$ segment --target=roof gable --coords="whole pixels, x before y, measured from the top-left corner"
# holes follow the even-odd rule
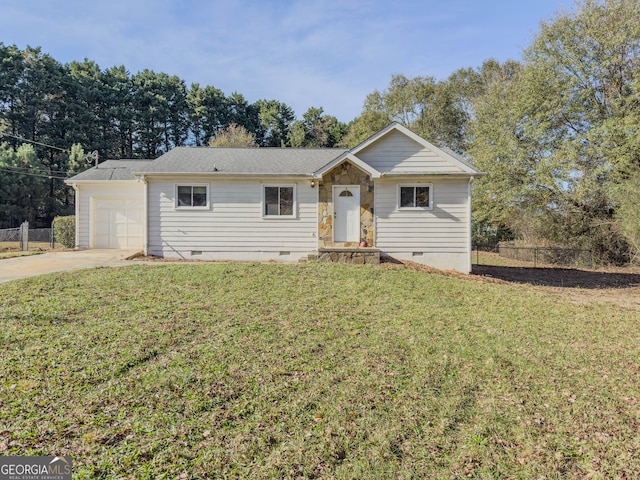
[[[383,174],[453,174],[474,175],[480,173],[460,156],[447,149],[440,149],[403,126],[397,123],[393,123],[388,126],[351,150],[353,154]]]
[[[346,152],[329,163],[325,165],[314,174],[317,178],[321,178],[325,174],[335,167],[345,162],[350,162],[360,169],[368,174],[373,178],[380,178],[380,172],[367,163],[357,157],[350,152]]]

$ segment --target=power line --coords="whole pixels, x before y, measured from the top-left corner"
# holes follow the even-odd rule
[[[68,175],[70,171],[66,170],[61,170],[52,168],[48,168],[44,166],[41,167],[25,166],[1,165],[0,166],[6,169],[12,169],[21,173],[25,172],[26,173],[31,172],[42,173],[48,175],[52,174],[52,173],[64,175]]]
[[[8,173],[12,173],[18,175],[34,176],[37,177],[53,179],[63,179],[70,178],[67,176],[61,176],[54,174],[41,173],[33,172],[22,171],[11,168],[13,167],[8,167],[0,166],[0,170]]]
[[[53,149],[59,150],[65,152],[70,153],[70,151],[69,150],[54,146],[39,142],[32,140],[27,139],[10,134],[2,132],[0,132],[0,135],[17,139],[24,142],[27,142],[42,146]]]
[[[0,171],[25,175],[35,176],[47,178],[62,179],[69,178],[69,171],[59,170],[53,169],[45,170],[39,169],[41,170],[34,169],[30,171],[25,171],[21,169],[24,167],[19,167],[1,166]],[[0,135],[3,136],[14,138],[21,141],[27,142],[68,153],[72,153],[70,151],[62,148],[31,140],[26,139],[18,136],[6,133],[0,131]],[[90,159],[96,160],[97,152],[95,151],[90,154],[85,154],[85,160]]]

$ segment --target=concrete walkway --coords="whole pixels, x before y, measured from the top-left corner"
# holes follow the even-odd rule
[[[23,278],[56,272],[61,272],[88,268],[132,265],[131,261],[125,260],[139,250],[80,250],[78,251],[50,252],[36,255],[4,259],[0,259],[0,283]]]

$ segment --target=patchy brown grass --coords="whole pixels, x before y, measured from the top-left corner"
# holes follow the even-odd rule
[[[569,292],[593,293],[601,290],[536,285],[485,276],[435,272],[415,264],[373,266],[252,264],[142,264],[116,269],[95,269],[0,284],[0,455],[71,454],[78,478],[637,478],[640,474],[640,333],[637,309],[588,295],[578,302]],[[629,293],[628,287],[602,290]]]
[[[609,267],[598,269],[587,269],[548,267],[535,268],[526,264],[508,265],[473,265],[472,275],[467,275],[452,271],[443,271],[409,261],[402,261],[387,258],[382,265],[386,268],[398,268],[453,277],[468,281],[492,284],[507,284],[528,286],[553,295],[559,295],[578,303],[587,303],[602,301],[613,303],[630,308],[640,310],[640,268],[636,266],[620,267]]]
[[[49,242],[28,242],[29,251],[41,252],[53,250]],[[20,252],[20,242],[0,242],[0,252]],[[54,249],[57,250],[67,250],[63,245],[56,243]]]

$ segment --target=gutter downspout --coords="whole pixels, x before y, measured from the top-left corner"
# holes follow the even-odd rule
[[[74,205],[75,211],[75,249],[81,248],[79,246],[79,232],[80,216],[79,201],[80,193],[79,188],[76,183],[72,183],[71,185],[74,190],[75,194],[75,207]]]
[[[148,182],[145,176],[141,174],[140,181],[142,181],[144,186],[144,190],[143,223],[143,252],[144,256],[148,256]]]
[[[472,270],[472,257],[473,253],[472,238],[472,184],[474,180],[474,176],[470,176],[468,184],[468,211],[469,215],[468,228],[469,253],[468,258],[468,270],[470,274]]]

